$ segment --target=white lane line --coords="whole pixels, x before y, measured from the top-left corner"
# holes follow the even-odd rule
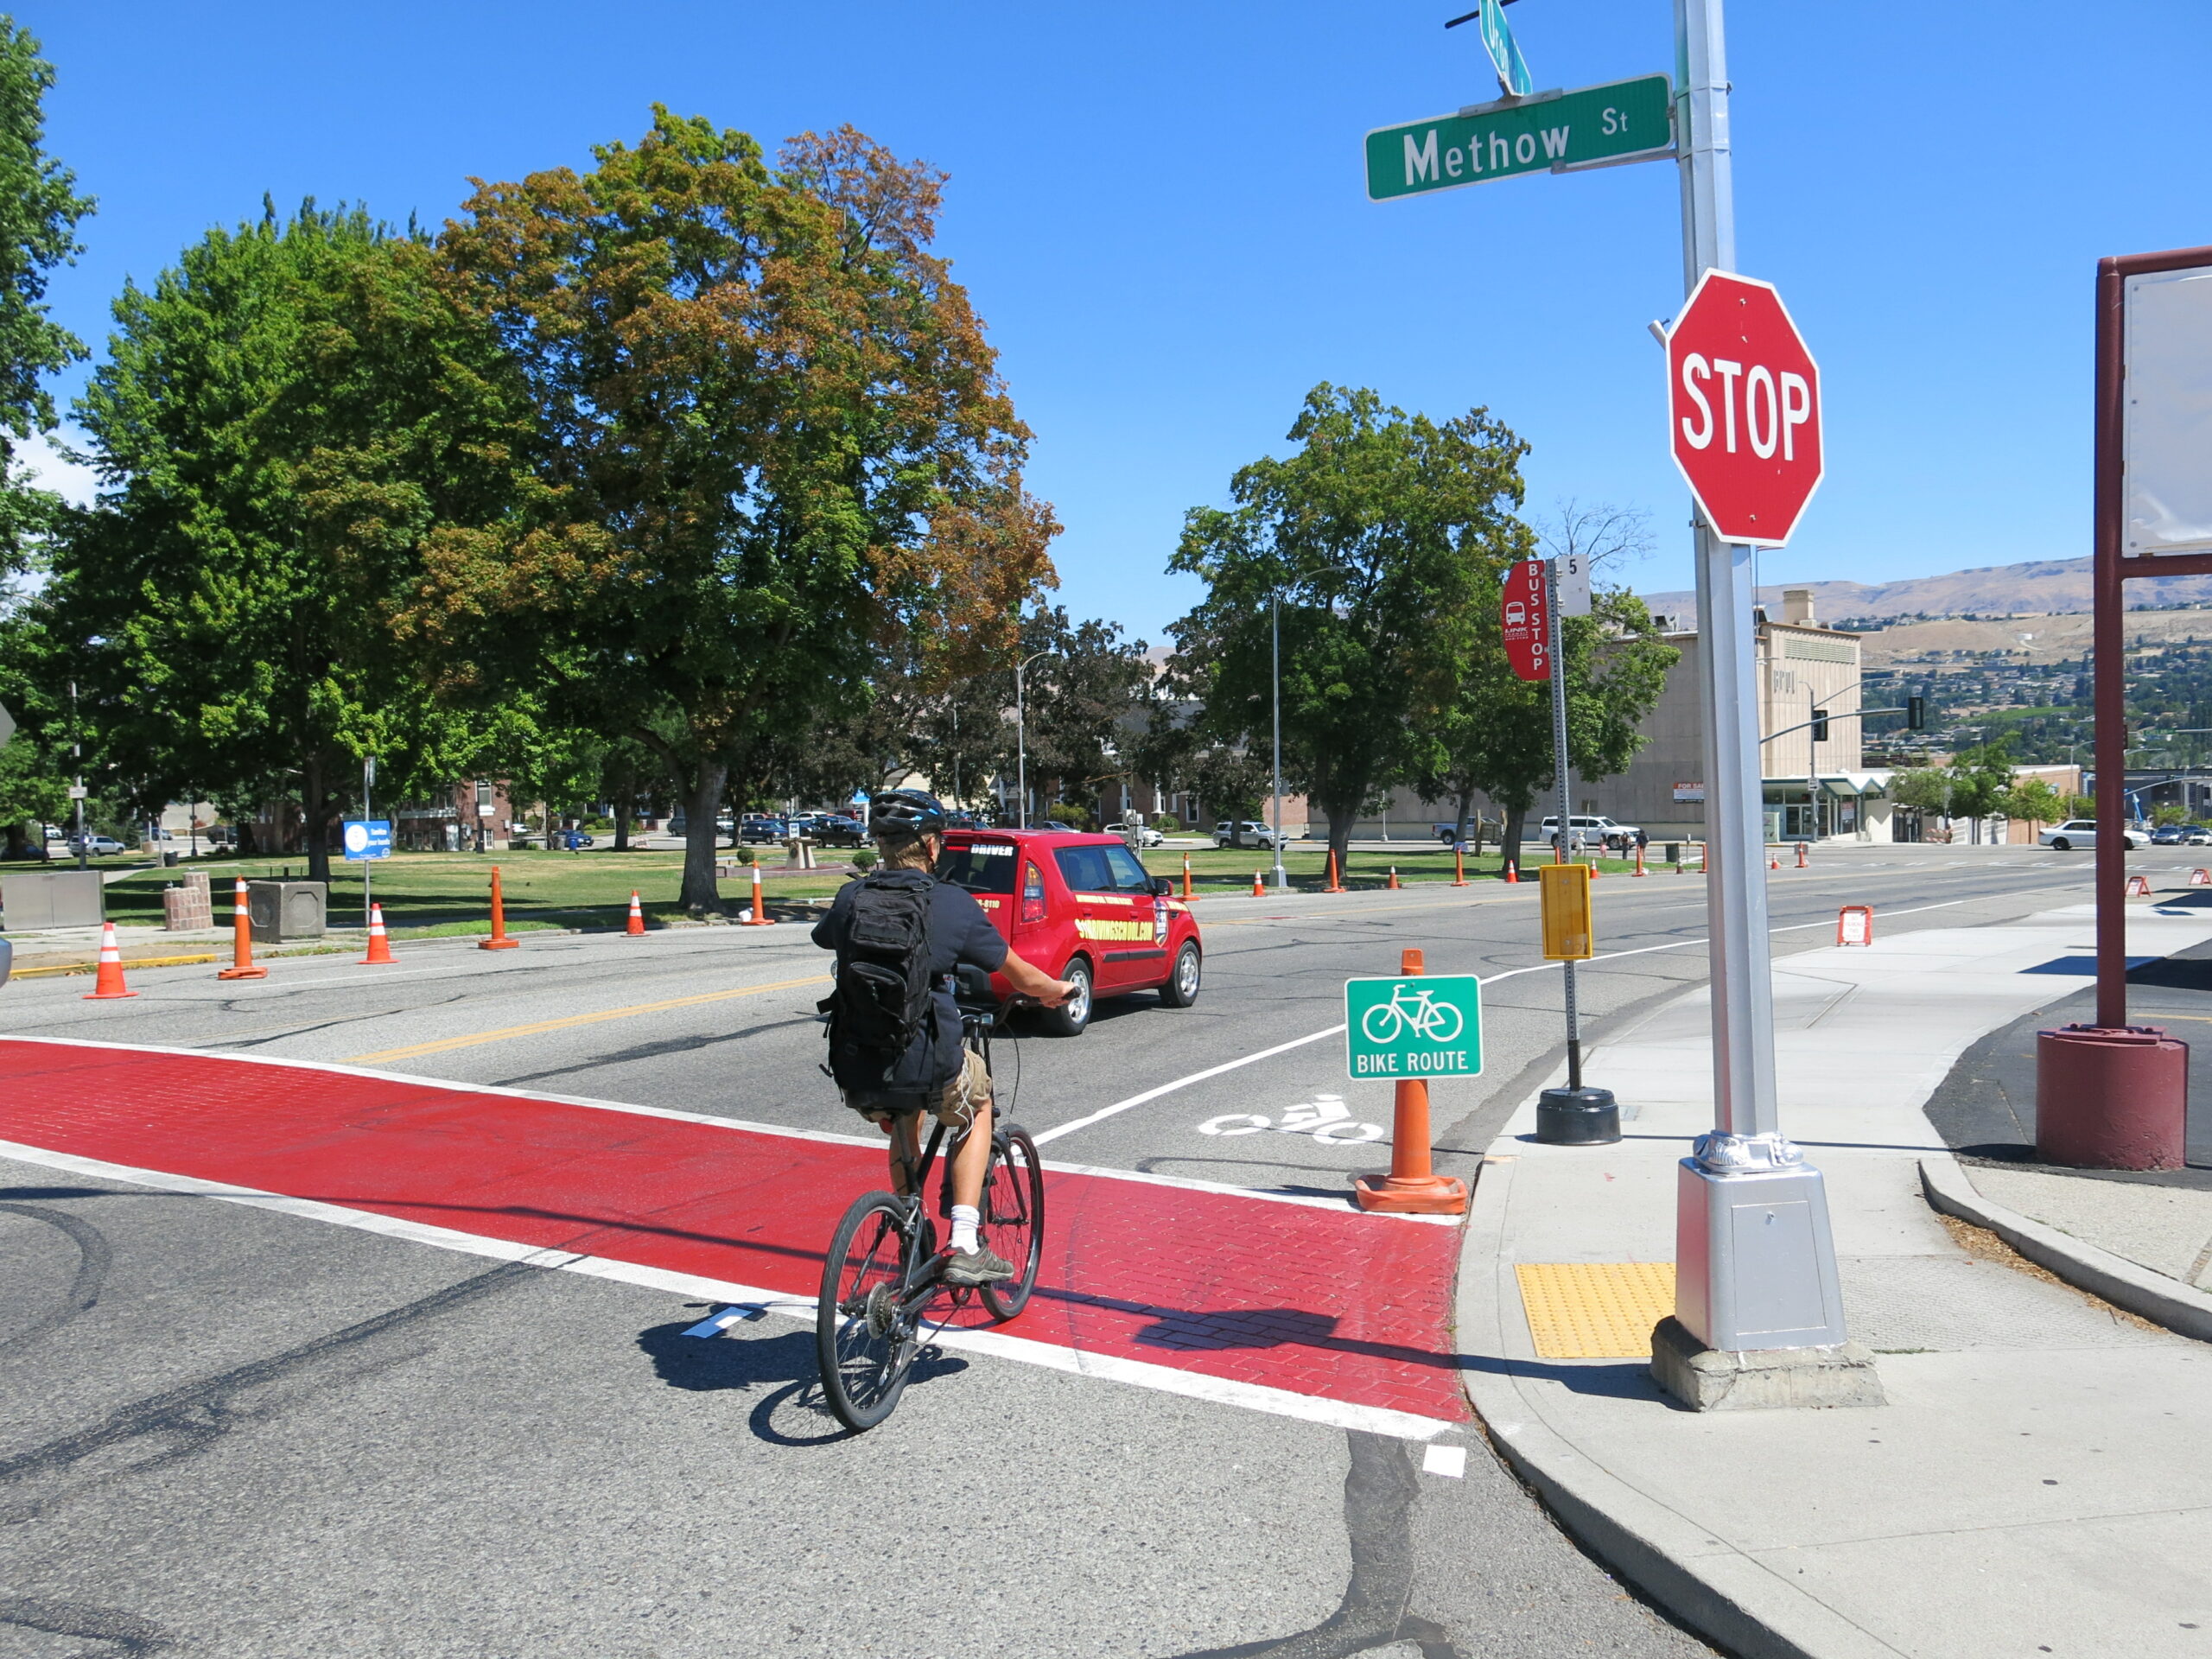
[[[1182,1089],[1287,1052],[1344,1033],[1345,1025],[1341,1023],[1165,1084],[1032,1136],[1039,1146]],[[1709,935],[1656,945],[1604,953],[1584,961],[1602,962],[1708,944]],[[1479,977],[1484,986],[1522,975],[1561,968],[1560,962],[1547,962]],[[1963,899],[1881,912],[1892,917],[1972,902]],[[1770,933],[1832,926],[1835,924],[1825,920],[1771,928]]]
[[[1044,1132],[1033,1134],[1033,1140],[1041,1145],[1185,1087],[1300,1047],[1343,1033],[1346,1027],[1341,1023],[1162,1084]]]
[[[817,1299],[612,1259],[528,1246],[391,1217],[0,1141],[0,1157],[71,1173],[284,1213],[482,1257],[610,1280],[665,1293],[745,1306],[812,1323]],[[1389,1408],[1355,1404],[985,1331],[946,1329],[931,1339],[942,1345],[1090,1377],[1324,1425],[1425,1442],[1460,1425]]]

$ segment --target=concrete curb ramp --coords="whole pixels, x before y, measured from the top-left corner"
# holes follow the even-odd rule
[[[1954,1155],[1938,1154],[1922,1159],[1919,1167],[1923,1188],[1931,1207],[1996,1233],[2020,1254],[2076,1287],[2188,1338],[2212,1343],[2212,1295],[2003,1206],[1979,1193]]]
[[[1503,1260],[1503,1234],[1516,1163],[1497,1157],[1485,1161],[1472,1194],[1457,1294],[1457,1329],[1465,1386],[1478,1421],[1502,1456],[1567,1529],[1605,1565],[1682,1623],[1742,1659],[1900,1659],[1899,1652],[1668,1505],[1599,1468],[1542,1422],[1517,1385],[1516,1376],[1539,1362],[1470,1359],[1470,1355],[1503,1355],[1529,1348],[1512,1265]],[[1506,1341],[1509,1325],[1522,1326],[1519,1342]]]

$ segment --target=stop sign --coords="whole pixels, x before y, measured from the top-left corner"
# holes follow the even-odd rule
[[[1707,522],[1725,542],[1779,547],[1786,543],[1822,474],[1819,371],[1774,288],[1768,283],[1708,269],[1667,335],[1671,449]]]

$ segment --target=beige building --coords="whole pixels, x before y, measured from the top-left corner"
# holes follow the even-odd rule
[[[1886,790],[1890,772],[1866,770],[1858,711],[1861,710],[1859,636],[1818,622],[1809,589],[1787,589],[1778,620],[1760,610],[1755,631],[1767,838],[1776,842],[1827,839],[1891,841],[1894,822]],[[1573,808],[1643,828],[1654,842],[1705,838],[1706,770],[1701,734],[1700,639],[1694,625],[1664,627],[1664,638],[1681,653],[1656,704],[1640,728],[1644,743],[1624,773],[1594,783],[1572,779]],[[1423,802],[1409,790],[1395,793],[1385,817],[1362,823],[1357,833],[1414,836],[1452,813],[1451,804]],[[1531,812],[1529,834],[1554,806],[1548,798]],[[1816,741],[1811,723],[1817,710],[1828,716],[1825,737]],[[1495,806],[1484,802],[1484,817],[1503,817]]]

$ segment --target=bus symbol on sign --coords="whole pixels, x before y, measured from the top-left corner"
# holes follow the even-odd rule
[[[1482,1070],[1480,982],[1473,976],[1423,976],[1412,977],[1357,979],[1345,982],[1347,1071],[1354,1078],[1403,1079],[1475,1075]]]

